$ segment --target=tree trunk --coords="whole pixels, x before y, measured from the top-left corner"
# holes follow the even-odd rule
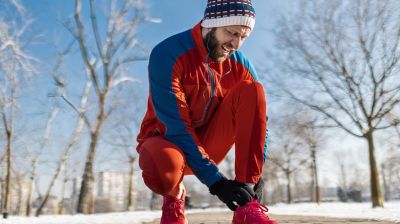
[[[4,180],[2,179],[0,179],[0,208],[2,209],[3,207],[4,201],[3,203],[4,199],[4,189],[5,191],[4,184]],[[0,173],[0,178],[3,176],[3,173]]]
[[[90,204],[94,181],[93,164],[95,156],[95,152],[97,141],[97,136],[94,132],[91,135],[91,141],[90,146],[84,171],[82,178],[82,180],[79,197],[78,200],[77,212],[80,213],[88,214],[90,211]]]
[[[62,183],[61,197],[60,204],[59,202],[58,215],[59,215],[63,214],[64,206],[65,196],[64,198],[65,191],[65,187],[68,180],[68,178],[66,177],[64,177],[63,184]]]
[[[372,126],[366,134],[365,137],[368,142],[369,155],[370,171],[370,179],[371,185],[370,183],[371,193],[372,208],[379,207],[383,207],[383,198],[382,196],[380,184],[379,177],[375,155],[375,149],[373,135],[372,128]]]
[[[291,185],[291,173],[289,172],[285,172],[287,180],[287,203],[290,204],[292,203]]]
[[[91,140],[88,153],[81,185],[80,194],[78,200],[77,212],[86,214],[94,212],[94,197],[93,193],[94,177],[93,166],[95,158],[96,149],[101,128],[105,120],[105,98],[108,93],[107,91],[104,93],[99,93],[99,113],[96,120],[96,128],[91,133]]]
[[[41,214],[44,207],[47,203],[52,191],[56,181],[59,175],[63,169],[64,168],[65,160],[63,159],[60,163],[58,168],[50,183],[49,187],[43,200],[36,211],[36,212],[35,216],[39,216]]]
[[[6,219],[8,218],[9,210],[9,203],[11,191],[11,162],[12,150],[10,141],[10,137],[7,137],[7,170],[5,191],[3,209],[3,218]]]
[[[133,188],[134,172],[134,167],[135,157],[132,156],[130,159],[130,169],[129,184],[128,188],[127,203],[127,211],[132,211],[134,204],[133,206],[132,195]]]
[[[94,214],[95,212],[95,200],[94,189],[93,191],[94,187],[94,175],[93,178],[91,181],[91,187],[90,191],[89,204],[88,208],[89,210],[89,214]]]
[[[390,186],[388,184],[387,177],[386,179],[387,173],[385,165],[386,164],[382,164],[381,167],[382,176],[384,191],[384,199],[385,201],[389,201],[390,199]]]
[[[61,160],[55,173],[50,183],[49,187],[43,200],[37,210],[35,215],[38,216],[40,215],[44,207],[47,203],[48,200],[55,185],[56,181],[63,170],[64,170],[66,161],[70,152],[71,151],[73,146],[77,140],[82,128],[83,124],[83,120],[81,117],[78,121],[75,131],[72,137],[71,138],[69,143],[65,150]]]
[[[315,202],[318,204],[320,204],[320,190],[318,178],[318,172],[316,158],[316,149],[312,149],[312,161],[313,179],[316,181],[312,181],[315,183]]]
[[[342,190],[346,192],[347,190],[347,185],[348,187],[347,180],[347,176],[345,166],[343,162],[344,161],[341,161],[340,166],[341,181],[342,181],[341,185]]]
[[[28,216],[29,217],[31,213],[32,195],[32,192],[33,184],[36,174],[36,168],[37,160],[38,159],[34,158],[32,160],[32,171],[31,176],[29,181],[28,192],[26,206],[26,216]]]
[[[156,201],[158,197],[157,196],[159,195],[155,194],[157,193],[151,192],[150,207],[151,212],[152,211],[157,209],[156,206]]]
[[[12,185],[11,180],[13,179],[11,178],[12,172],[11,168],[12,158],[12,153],[13,127],[13,107],[12,105],[11,114],[10,125],[8,126],[7,122],[6,115],[3,111],[2,115],[3,119],[3,123],[5,128],[7,140],[6,146],[7,158],[7,170],[6,179],[4,200],[3,209],[3,218],[6,219],[8,218],[10,206],[11,187]]]
[[[32,177],[29,181],[28,188],[28,192],[26,204],[26,212],[25,214],[28,218],[30,215],[31,211],[32,195],[33,181]]]
[[[98,140],[98,136],[99,132],[95,132],[91,134],[91,142],[90,144],[86,162],[84,172],[82,178],[81,186],[78,200],[77,211],[79,213],[89,214],[94,212],[94,199],[93,194],[94,180],[94,176],[93,167],[95,156],[96,151],[96,147]]]
[[[20,176],[15,177],[14,192],[16,191],[16,195],[15,195],[17,198],[16,202],[14,202],[15,204],[15,208],[12,208],[11,206],[10,212],[13,212],[11,213],[19,216],[21,212],[22,204],[22,186],[21,181],[22,181]]]
[[[311,162],[310,169],[310,174],[311,180],[309,192],[310,192],[310,202],[312,202],[316,201],[315,194],[315,183],[314,172],[313,165]]]

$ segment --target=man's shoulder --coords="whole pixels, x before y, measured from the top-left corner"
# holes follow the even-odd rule
[[[250,60],[239,50],[236,51],[229,57],[239,63],[244,64],[246,64],[250,62]]]
[[[251,74],[254,79],[255,80],[257,81],[258,80],[258,76],[256,71],[253,65],[249,59],[240,51],[236,51],[229,57],[238,63],[244,66]]]
[[[191,32],[191,29],[190,29],[177,34],[176,34],[165,39],[159,43],[153,48],[152,53],[153,54],[159,54],[166,55],[164,54],[170,55],[176,57],[185,52],[193,48],[194,48],[194,44]]]

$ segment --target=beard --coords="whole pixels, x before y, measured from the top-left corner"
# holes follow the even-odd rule
[[[215,61],[220,62],[226,59],[232,52],[231,52],[227,55],[221,53],[222,49],[222,46],[216,37],[216,28],[212,28],[203,40],[208,52],[210,58],[211,58]]]

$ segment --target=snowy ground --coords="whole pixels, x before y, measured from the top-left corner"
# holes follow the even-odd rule
[[[281,204],[269,207],[270,213],[286,215],[287,214],[294,215],[317,216],[335,217],[342,218],[357,218],[368,219],[381,220],[392,221],[400,224],[400,201],[396,202],[387,202],[384,204],[385,208],[381,208],[371,209],[371,203],[323,203],[319,206],[315,204],[305,203],[295,204],[291,205]]]
[[[306,203],[289,205],[281,204],[269,207],[271,213],[275,214],[290,215],[321,216],[348,218],[353,218],[374,219],[391,221],[400,223],[400,202],[385,203],[385,208],[372,209],[370,203],[324,203],[319,206],[314,204]],[[139,212],[114,213],[108,214],[84,215],[80,215],[46,216],[42,216],[38,218],[32,217],[28,218],[20,217],[10,217],[9,219],[5,220],[0,219],[0,224],[90,224],[112,224],[116,223],[121,224],[139,224],[145,221],[150,221],[158,217],[161,215],[160,211],[150,212],[137,211]],[[193,210],[187,211],[188,213],[207,212],[213,212],[226,211],[228,210],[214,209],[208,209],[206,210]]]

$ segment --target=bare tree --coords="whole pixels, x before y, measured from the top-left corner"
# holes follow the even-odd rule
[[[65,169],[64,172],[64,176],[62,184],[61,194],[61,198],[60,200],[58,209],[57,214],[61,215],[62,214],[64,213],[65,199],[65,191],[67,183],[70,181],[70,177],[68,176],[67,169]]]
[[[45,129],[42,138],[41,137],[39,148],[35,151],[37,152],[30,152],[31,164],[31,170],[28,187],[28,196],[26,202],[26,216],[30,216],[31,210],[32,198],[32,194],[33,184],[35,180],[36,176],[36,171],[38,160],[42,153],[49,138],[50,133],[52,125],[53,122],[59,110],[57,107],[54,107],[49,115]]]
[[[270,157],[270,161],[275,164],[278,169],[283,172],[286,182],[287,203],[292,203],[293,199],[292,192],[292,185],[293,173],[304,167],[303,167],[308,161],[308,157],[303,154],[301,150],[305,147],[302,139],[298,134],[297,130],[293,128],[293,124],[297,120],[293,117],[284,119],[280,124],[280,127],[276,133],[271,139],[274,140],[274,144],[271,144],[271,148],[275,147],[275,150],[271,150]],[[278,133],[282,131],[282,134]]]
[[[304,143],[308,146],[311,160],[310,165],[310,176],[311,184],[310,188],[311,196],[311,201],[315,201],[318,205],[321,202],[320,189],[318,177],[318,169],[317,162],[318,154],[321,148],[323,142],[322,129],[318,127],[317,122],[318,122],[316,117],[313,118],[311,113],[302,112],[301,115],[297,115],[297,118],[295,123],[290,126],[295,129],[298,136],[303,139]]]
[[[50,197],[52,191],[55,185],[56,181],[63,170],[64,170],[65,164],[71,151],[72,150],[74,145],[77,141],[82,130],[83,126],[83,119],[79,118],[77,121],[75,128],[71,136],[67,145],[63,151],[55,173],[54,173],[53,177],[50,182],[49,186],[45,195],[37,210],[35,215],[38,216],[41,214],[42,210]],[[87,99],[89,94],[90,86],[90,82],[86,82],[85,89],[83,94],[82,95],[81,99],[80,108],[84,108],[86,105]],[[56,84],[62,86],[59,86],[61,90],[63,95],[62,96],[65,100],[69,102],[69,98],[68,97],[63,90],[62,81],[61,81],[56,78],[57,79]]]
[[[391,200],[396,190],[399,190],[400,180],[399,176],[400,170],[400,153],[393,148],[387,153],[388,155],[383,161],[381,164],[382,170],[382,177],[384,189],[384,197],[386,201],[387,201]]]
[[[28,186],[28,194],[26,204],[26,211],[25,215],[28,216],[30,216],[31,211],[32,199],[32,192],[34,180],[36,175],[36,171],[37,159],[35,158],[33,158],[31,162],[31,165],[32,169],[30,178]]]
[[[115,133],[110,133],[113,140],[108,140],[105,138],[106,143],[114,147],[125,150],[124,151],[123,157],[122,161],[129,163],[129,174],[128,187],[126,193],[126,197],[127,201],[126,208],[127,211],[132,211],[134,207],[133,194],[135,188],[134,184],[135,168],[135,163],[137,159],[137,154],[134,149],[136,144],[133,136],[135,136],[133,129],[130,127],[138,127],[138,121],[135,119],[131,120],[137,125],[129,125],[130,123],[128,122],[124,124],[119,123],[126,119],[121,119],[120,122],[117,122],[118,127],[113,128],[115,131]]]
[[[290,203],[289,204],[293,202],[293,198],[291,188],[292,190],[292,174],[299,169],[308,161],[304,158],[300,160],[298,160],[299,152],[298,147],[300,146],[297,144],[284,144],[280,150],[279,154],[275,153],[271,154],[271,162],[273,162],[283,173],[285,175],[286,181],[287,203]]]
[[[107,144],[113,147],[113,154],[118,154],[115,152],[124,152],[119,154],[122,157],[117,159],[118,163],[122,162],[129,165],[129,175],[128,186],[126,190],[126,210],[131,212],[134,208],[134,199],[133,194],[136,189],[134,181],[135,177],[135,164],[137,160],[136,144],[136,137],[138,133],[138,127],[140,127],[140,114],[144,114],[144,107],[140,106],[145,102],[145,98],[137,97],[139,96],[138,92],[143,90],[140,88],[136,88],[133,90],[129,90],[129,93],[124,93],[124,95],[115,95],[112,101],[116,103],[123,103],[120,99],[126,98],[137,103],[131,104],[123,109],[124,110],[115,111],[112,121],[108,123],[107,129],[109,130],[106,136],[103,136],[102,140]],[[107,160],[109,160],[109,156],[107,156]],[[136,116],[132,116],[133,113]]]
[[[13,181],[13,187],[10,194],[12,199],[13,199],[13,202],[10,207],[12,207],[9,209],[12,215],[13,214],[19,215],[20,211],[21,211],[22,197],[22,185],[21,181],[23,177],[21,176],[23,175],[19,175],[14,172],[12,172],[13,174],[13,178],[12,183]]]
[[[338,186],[345,192],[348,190],[349,182],[348,174],[349,168],[347,162],[342,158],[347,157],[340,153],[336,153],[335,156],[335,160],[339,167],[339,175],[338,173],[339,178],[339,182]]]
[[[79,44],[81,57],[94,90],[95,96],[96,108],[91,107],[91,111],[79,110],[72,102],[68,102],[83,119],[90,133],[90,142],[86,161],[83,174],[77,208],[77,212],[82,213],[90,213],[94,212],[94,200],[93,196],[94,174],[93,167],[96,156],[96,150],[99,142],[100,134],[106,120],[118,105],[116,105],[109,101],[109,96],[113,94],[113,90],[117,86],[126,81],[136,81],[132,77],[124,75],[129,69],[130,64],[135,61],[147,59],[147,53],[144,52],[142,45],[137,36],[137,30],[139,25],[147,21],[155,21],[148,16],[144,0],[111,1],[111,7],[105,13],[105,19],[104,23],[98,22],[98,8],[96,8],[94,0],[89,0],[89,10],[90,18],[89,23],[91,27],[90,32],[87,31],[82,17],[82,8],[80,0],[75,0],[75,6],[74,23],[65,24]],[[100,29],[98,24],[106,24],[105,29]],[[95,119],[90,119],[94,113]],[[89,42],[94,38],[94,43]],[[104,30],[105,34],[100,32]]]
[[[284,188],[281,180],[280,169],[278,166],[273,163],[269,162],[271,158],[267,158],[267,163],[264,164],[264,167],[262,177],[265,181],[266,180],[264,189],[262,202],[266,204],[273,204],[284,201],[285,196],[283,190]]]
[[[400,45],[400,20],[398,12],[399,8],[398,1],[377,1],[367,0],[339,1],[316,1],[298,1],[297,10],[281,20],[277,34],[280,50],[276,55],[281,69],[274,80],[291,99],[308,107],[318,112],[326,118],[325,126],[332,127],[337,127],[358,138],[364,139],[368,145],[371,199],[373,207],[383,207],[383,201],[375,152],[375,143],[374,132],[385,129],[390,130],[399,125],[400,93]]]
[[[63,151],[55,173],[54,173],[53,177],[50,182],[49,186],[45,195],[42,201],[36,211],[35,216],[39,216],[46,205],[49,199],[56,182],[59,176],[62,172],[65,166],[65,164],[74,145],[77,141],[83,128],[84,122],[83,118],[79,117],[75,126],[75,128],[70,138],[68,143]],[[71,49],[74,42],[72,41],[67,47],[64,51],[59,54],[58,60],[53,70],[53,76],[55,84],[58,88],[57,92],[54,96],[60,95],[63,99],[71,105],[73,105],[72,102],[68,96],[65,87],[65,81],[60,78],[60,69],[64,61],[65,56],[69,53]],[[91,84],[88,79],[84,88],[79,107],[77,110],[82,111],[86,106],[90,92]]]
[[[12,160],[13,154],[14,132],[15,115],[17,103],[17,95],[21,80],[31,75],[37,73],[32,63],[38,61],[32,57],[26,49],[32,43],[33,39],[29,34],[29,28],[32,22],[27,16],[24,7],[17,1],[5,2],[0,18],[0,111],[1,121],[6,138],[6,154],[7,168],[5,192],[3,207],[3,218],[7,218],[9,213],[10,203],[10,196],[12,184]],[[12,15],[6,11],[12,9],[15,13]]]
[[[126,208],[128,211],[132,211],[134,207],[133,201],[133,197],[132,193],[134,188],[134,182],[133,184],[134,178],[134,173],[135,169],[134,166],[136,159],[136,157],[131,155],[129,156],[130,162],[129,160],[130,167],[129,180],[129,184],[127,192],[127,208]]]

